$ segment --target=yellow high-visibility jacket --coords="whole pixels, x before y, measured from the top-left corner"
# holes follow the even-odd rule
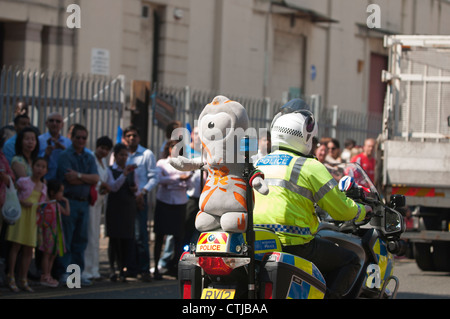
[[[314,158],[303,157],[287,151],[278,150],[262,158],[256,163],[256,167],[264,173],[269,189],[269,195],[262,195],[255,191],[254,224],[273,229],[279,237],[283,245],[296,245],[308,243],[314,236],[319,225],[319,220],[315,213],[314,202],[328,213],[333,219],[342,221],[351,220],[361,221],[365,218],[366,212],[364,206],[355,202],[338,189],[337,182],[331,175],[323,164]]]

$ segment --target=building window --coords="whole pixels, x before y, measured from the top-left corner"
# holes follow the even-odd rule
[[[142,8],[142,18],[148,18],[149,16],[149,10],[150,10],[148,5],[143,5]]]

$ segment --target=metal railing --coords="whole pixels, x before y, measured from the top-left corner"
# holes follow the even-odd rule
[[[87,146],[93,150],[97,138],[104,135],[114,138],[117,133],[117,129],[121,124],[125,97],[124,86],[125,80],[123,76],[114,78],[89,75],[65,74],[57,72],[51,73],[36,71],[24,70],[18,67],[4,66],[0,73],[0,125],[4,126],[13,122],[15,105],[19,101],[23,101],[28,104],[28,112],[32,125],[38,128],[42,133],[46,131],[45,122],[47,115],[53,112],[59,112],[64,117],[64,136],[71,124],[80,123],[88,129],[89,135]]]
[[[0,127],[13,122],[15,105],[19,100],[28,103],[31,123],[42,132],[46,132],[45,119],[50,112],[58,112],[62,114],[65,122],[64,135],[71,124],[79,123],[87,127],[89,134],[88,147],[94,150],[96,138],[106,135],[116,141],[119,127],[123,127],[123,119],[126,93],[124,75],[115,78],[87,75],[52,73],[26,70],[16,67],[3,67],[0,73]],[[247,110],[250,121],[249,125],[259,131],[260,128],[269,128],[274,114],[287,101],[275,101],[268,98],[241,96],[231,93],[193,89],[189,87],[173,87],[157,84],[152,87],[149,109],[149,138],[147,146],[159,157],[159,149],[165,139],[165,128],[157,114],[156,100],[161,100],[170,105],[174,112],[168,116],[171,120],[180,120],[184,126],[193,127],[204,106],[212,101],[215,96],[220,94],[240,102]],[[377,137],[382,127],[382,115],[340,110],[338,107],[324,108],[318,95],[304,97],[310,105],[319,122],[319,137],[335,137],[343,143],[346,138],[352,138],[361,145],[366,137]]]
[[[273,117],[278,110],[286,101],[274,101],[267,98],[255,98],[211,91],[194,90],[189,87],[179,88],[170,87],[159,84],[153,87],[152,91],[151,106],[152,110],[150,114],[152,123],[148,147],[158,156],[159,150],[165,139],[165,133],[164,126],[159,123],[157,113],[156,100],[160,99],[171,105],[176,112],[166,116],[179,121],[185,126],[193,127],[203,108],[217,95],[224,95],[241,103],[247,110],[249,117],[249,126],[257,129],[264,128],[269,128]],[[382,129],[382,114],[364,113],[352,111],[341,110],[336,106],[329,108],[323,108],[319,95],[305,97],[317,119],[319,130],[319,137],[331,137],[336,138],[343,144],[348,137],[354,139],[358,145],[362,145],[365,139],[369,137],[377,138]]]

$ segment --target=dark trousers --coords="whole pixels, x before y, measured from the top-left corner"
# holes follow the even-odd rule
[[[176,270],[178,266],[178,262],[181,255],[183,246],[182,245],[182,238],[175,235],[174,234],[173,239],[174,243],[173,256],[167,261],[166,268],[171,271]],[[163,244],[165,240],[166,235],[162,234],[155,234],[154,256],[155,264],[155,273],[158,273],[158,269],[157,265],[158,265],[161,254]]]
[[[127,274],[133,278],[139,274],[150,274],[150,254],[148,222],[148,211],[149,207],[147,201],[147,195],[145,195],[144,200],[145,204],[143,209],[137,211],[135,219],[135,240],[133,241],[133,245],[131,249],[130,256],[131,263],[127,266]]]
[[[150,252],[149,241],[148,218],[148,211],[147,196],[144,197],[145,205],[143,210],[138,210],[136,216],[135,237],[136,235],[135,248],[135,259],[137,260],[137,264],[133,267],[136,272],[142,274],[149,274],[150,270]]]
[[[84,269],[84,252],[87,246],[88,237],[87,234],[89,211],[89,203],[86,201],[80,201],[69,199],[70,209],[70,216],[61,215],[61,217],[66,248],[66,252],[59,260],[63,268],[63,272],[67,272],[67,267],[71,264],[76,264],[80,267],[81,273]]]
[[[192,243],[196,243],[199,233],[195,227],[195,220],[196,216],[199,211],[199,198],[190,197],[186,205],[186,216],[185,227],[184,232],[183,247]]]
[[[325,277],[327,288],[327,292],[324,298],[341,298],[348,290],[356,277],[360,266],[358,256],[352,251],[342,247],[337,246],[332,242],[328,240],[320,238],[316,238],[304,245],[284,246],[283,250],[288,253],[301,257],[315,264]]]
[[[108,256],[111,274],[115,273],[116,269],[119,270],[119,276],[125,276],[124,268],[127,268],[130,264],[130,258],[131,254],[130,253],[133,248],[134,244],[134,238],[120,238],[110,237],[109,239],[108,252]]]

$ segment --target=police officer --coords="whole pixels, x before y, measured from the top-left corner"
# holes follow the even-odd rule
[[[315,203],[330,214],[336,220],[351,220],[362,221],[365,217],[370,208],[356,203],[339,190],[336,182],[324,165],[314,158],[308,155],[311,149],[313,137],[317,134],[318,129],[312,113],[308,110],[308,106],[302,99],[294,99],[285,104],[273,120],[271,128],[272,144],[272,153],[261,159],[256,163],[256,167],[264,173],[266,181],[269,187],[269,194],[264,196],[255,191],[254,224],[275,230],[283,245],[283,251],[302,257],[314,263],[325,276],[327,283],[327,292],[324,298],[340,298],[347,292],[356,276],[359,268],[359,261],[356,254],[325,239],[314,236],[319,226],[319,221],[315,213],[314,205]]]

